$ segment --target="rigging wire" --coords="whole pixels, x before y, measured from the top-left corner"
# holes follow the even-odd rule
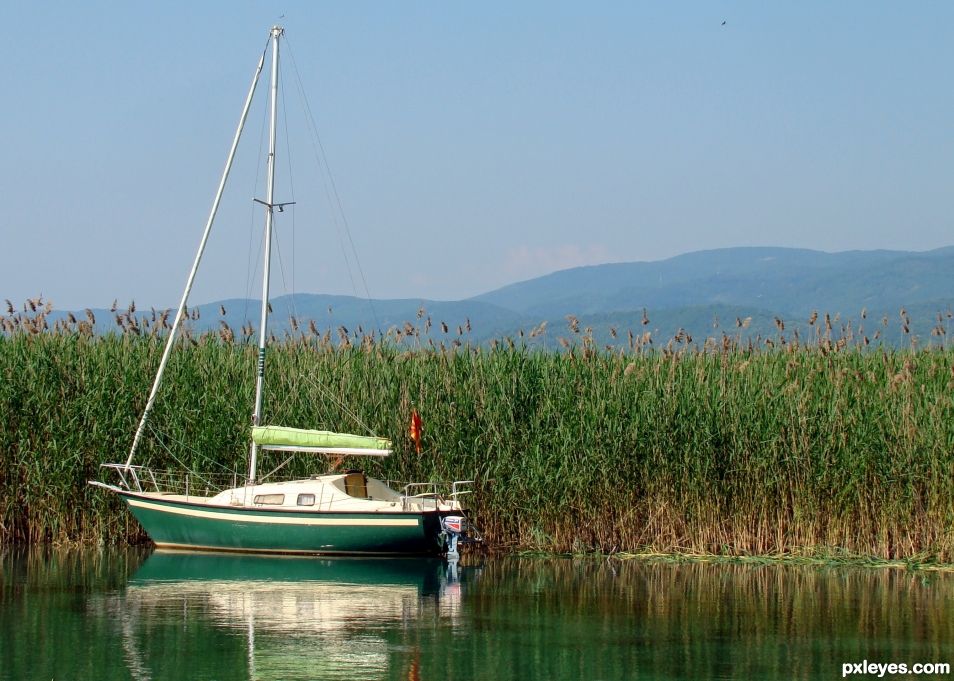
[[[284,290],[291,291],[287,311],[289,315],[298,318],[297,305],[295,299],[295,278],[294,274],[295,254],[295,239],[296,215],[294,202],[296,202],[294,180],[292,169],[292,159],[288,121],[285,88],[281,88],[283,121],[284,125],[284,138],[286,149],[286,162],[292,205],[288,206],[291,210],[292,243],[291,260],[291,284],[289,288],[286,278],[280,247],[276,249],[278,254],[280,272]],[[278,239],[278,229],[275,233],[276,243]]]
[[[312,145],[317,161],[320,153],[320,158],[324,160],[323,166],[319,160],[319,167],[323,167],[328,178],[335,201],[332,207],[336,206],[341,217],[345,233],[352,250],[366,298],[379,334],[382,334],[381,327],[369,290],[364,272],[361,266],[346,215],[324,150],[311,107],[304,89],[300,74],[291,44],[286,37],[286,42],[296,78],[299,94],[303,102],[309,128],[312,135]]]
[[[319,172],[324,169],[323,164],[315,146],[312,132],[309,128],[310,140],[312,150],[322,183],[322,187],[328,205],[330,218],[334,228],[341,254],[351,286],[352,291],[357,297],[358,293],[358,287],[354,277],[354,271],[351,263],[352,257],[349,253],[342,236],[343,230],[328,181],[327,173]],[[304,113],[307,108],[303,94],[303,86],[299,76],[297,83],[300,104]],[[289,46],[289,52],[294,59]]]
[[[308,374],[301,373],[301,376],[322,394],[335,404],[358,425],[371,435],[375,435],[375,432],[364,422],[360,418],[355,412],[348,408],[346,404],[333,392],[329,389],[323,386]]]
[[[155,438],[155,442],[184,469],[188,470],[201,479],[209,485],[214,486],[210,481],[204,478],[198,473],[194,471],[181,460],[175,454],[165,443],[160,436],[162,435],[149,423],[148,428]],[[166,438],[173,441],[173,443],[212,464],[221,468],[226,472],[233,475],[237,475],[237,470],[226,466],[203,454],[187,444],[171,435],[165,435]]]
[[[147,420],[159,390],[163,371],[173,348],[177,331],[184,321],[183,317],[187,309],[187,302],[192,289],[201,259],[211,233],[212,228],[242,134],[244,130],[263,66],[269,43],[267,40],[253,78],[232,143],[209,216],[172,327],[166,340],[161,360],[151,390],[132,443],[124,468],[128,471],[135,455],[140,439],[147,425]]]
[[[338,222],[339,213],[376,327],[381,335],[380,323],[376,313],[343,207],[317,128],[291,47],[286,38],[299,92],[307,118],[313,151],[319,167],[325,171],[327,180],[323,177],[325,192],[332,210],[331,215],[337,231],[353,289],[357,291],[347,252],[341,239],[341,229]],[[159,433],[152,423],[145,422],[155,441],[182,469],[191,470],[166,443],[166,438],[179,448],[233,476],[238,474],[236,469],[226,466],[172,435]],[[299,374],[315,389],[340,408],[342,412],[370,434],[374,434],[373,430],[333,392],[319,383],[311,375]],[[254,274],[258,271],[258,257],[252,262],[252,245],[254,237],[255,208],[254,203],[250,208],[250,221],[245,306],[242,320],[248,320],[248,306]],[[287,108],[284,90],[282,88],[282,101],[289,180],[292,202],[296,198],[292,174],[291,148],[288,130]],[[292,255],[291,270],[292,292],[291,300],[292,314],[297,317],[294,295],[295,277],[295,243],[296,227],[294,205],[292,209]],[[257,159],[261,159],[269,108],[264,106]],[[253,193],[257,191],[261,176],[262,165],[256,161],[256,175],[253,185]],[[287,286],[280,248],[276,248],[283,285]],[[197,472],[191,471],[195,476],[211,487],[216,485]],[[264,238],[259,241],[258,256],[263,252]],[[287,461],[268,474],[272,474],[285,465]],[[274,239],[278,240],[277,228]]]
[[[248,320],[248,306],[250,299],[253,279],[258,270],[258,264],[262,251],[264,237],[259,240],[259,244],[255,259],[252,259],[252,247],[254,240],[256,216],[256,203],[252,201],[249,208],[249,238],[246,286],[245,290],[243,314],[243,326]],[[262,166],[261,162],[265,136],[268,108],[263,106],[262,122],[260,130],[259,148],[255,158],[256,177],[253,185],[252,196],[254,197],[259,188]]]
[[[291,217],[292,229],[291,266],[291,280],[292,310],[297,318],[297,311],[295,304],[294,296],[296,292],[296,236],[297,232],[296,225],[296,204],[291,147],[288,120],[288,108],[286,102],[286,88],[281,88],[282,100],[282,107],[284,123],[287,167],[291,197]],[[284,61],[280,64],[284,73]]]

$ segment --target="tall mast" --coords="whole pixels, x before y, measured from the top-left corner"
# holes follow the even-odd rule
[[[170,356],[185,310],[189,295],[213,225],[251,105],[265,59],[265,50],[257,65],[221,178],[199,246],[193,265],[166,343],[159,367],[125,464],[127,472],[131,465],[146,426],[147,420],[152,409],[160,386],[163,373]]]
[[[258,354],[255,403],[252,419],[253,426],[260,426],[262,409],[266,347],[270,269],[270,257],[272,236],[273,216],[275,207],[274,194],[278,85],[279,39],[285,30],[279,26],[275,26],[271,30],[272,54],[270,100],[270,131],[267,176],[267,194],[264,202],[265,210],[265,241],[260,332]],[[249,484],[254,484],[256,480],[258,446],[253,440],[251,444],[248,477]]]

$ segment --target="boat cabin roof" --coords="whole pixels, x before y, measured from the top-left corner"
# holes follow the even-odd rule
[[[349,472],[318,475],[307,478],[278,482],[269,482],[225,490],[209,500],[209,504],[294,508],[302,510],[362,510],[354,507],[357,503],[366,510],[393,510],[400,507],[401,495],[380,480],[366,476],[363,471],[347,471]]]

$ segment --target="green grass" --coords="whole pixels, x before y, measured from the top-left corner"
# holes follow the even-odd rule
[[[400,480],[478,479],[472,506],[488,541],[504,550],[808,556],[839,551],[883,560],[954,561],[954,351],[938,349],[879,351],[833,347],[823,339],[808,346],[789,343],[762,351],[730,344],[694,349],[599,351],[583,337],[570,352],[543,352],[501,342],[494,348],[417,346],[352,338],[345,346],[302,330],[268,350],[266,420],[284,425],[366,432],[359,422],[395,442],[395,456],[370,466],[369,473]],[[39,333],[19,328],[0,335],[0,538],[1,542],[141,541],[140,529],[115,497],[85,484],[100,477],[99,463],[124,460],[162,351],[161,339],[143,330],[99,337],[75,327]],[[172,360],[137,461],[154,467],[245,472],[256,348],[209,334],[184,340]],[[405,433],[412,408],[424,419],[424,453],[416,454]],[[320,472],[325,463],[301,457],[292,473]]]

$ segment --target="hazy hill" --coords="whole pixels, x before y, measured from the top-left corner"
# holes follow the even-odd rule
[[[409,322],[423,329],[430,318],[430,336],[435,342],[459,337],[475,343],[510,336],[516,341],[558,347],[560,337],[572,340],[575,336],[565,317],[573,314],[583,332],[589,326],[598,344],[628,344],[628,330],[639,336],[649,331],[658,346],[682,328],[697,342],[724,334],[739,338],[774,337],[780,332],[776,319],[785,321],[785,334],[799,333],[805,339],[818,332],[807,321],[812,313],[829,314],[835,338],[844,333],[892,344],[907,343],[913,334],[926,344],[940,321],[945,331],[954,301],[954,246],[926,252],[884,251],[854,251],[835,253],[783,248],[735,248],[695,252],[660,261],[607,264],[569,269],[510,285],[467,300],[439,301],[422,299],[366,300],[348,296],[298,294],[274,299],[270,326],[277,334],[289,329],[292,316],[305,329],[311,320],[321,333],[345,328],[352,332],[386,331]],[[259,301],[232,299],[199,305],[199,319],[189,322],[194,330],[218,329],[224,321],[239,335],[243,324],[257,325]],[[114,313],[95,309],[98,330],[116,329]],[[546,320],[547,333],[528,338],[528,333]]]
[[[711,305],[725,305],[768,310],[785,317],[809,315],[812,309],[854,315],[866,307],[895,311],[902,306],[954,298],[954,247],[919,253],[895,251],[857,251],[829,253],[800,249],[770,248],[737,248],[695,252],[660,261],[610,264],[570,269],[512,285],[478,296],[472,300],[490,303],[524,314],[546,318],[568,314],[580,315],[647,308],[656,310]]]

